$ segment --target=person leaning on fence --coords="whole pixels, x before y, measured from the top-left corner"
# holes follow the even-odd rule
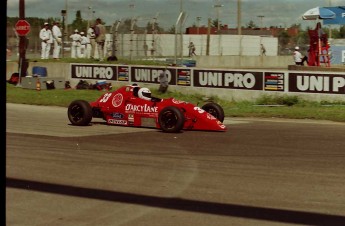
[[[160,73],[159,76],[159,80],[160,84],[159,89],[158,91],[162,93],[165,93],[167,91],[168,87],[168,77],[167,70],[165,67],[165,70]]]

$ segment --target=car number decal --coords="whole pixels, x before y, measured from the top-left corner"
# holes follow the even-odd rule
[[[199,107],[194,107],[194,110],[198,111],[201,115],[203,113],[206,111],[204,110]]]
[[[115,95],[112,100],[112,105],[115,107],[117,107],[121,105],[123,100],[123,95],[120,93],[119,93]]]
[[[105,93],[102,98],[99,102],[103,102],[103,103],[107,102],[107,101],[110,97],[112,93]]]

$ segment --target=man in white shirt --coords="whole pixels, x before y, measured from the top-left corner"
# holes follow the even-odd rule
[[[61,46],[62,38],[61,40],[62,34],[59,25],[60,25],[59,21],[55,21],[52,28],[53,40],[54,45],[53,56],[54,59],[58,59],[60,58],[60,54]]]
[[[295,50],[293,53],[293,58],[296,65],[299,65],[304,66],[304,62],[307,61],[307,57],[302,55],[299,51],[299,47],[297,46],[296,45]]]
[[[81,44],[81,35],[80,35],[78,30],[76,29],[74,32],[74,34],[70,35],[71,40],[72,38],[71,51],[71,58],[79,58],[81,54],[80,50]]]
[[[49,25],[46,21],[44,24],[44,26],[41,30],[39,34],[39,38],[40,38],[42,42],[41,43],[41,59],[49,59],[50,49],[51,49],[51,45],[53,42],[53,38],[51,30],[49,29]]]
[[[90,44],[87,45],[87,56],[88,54],[87,58],[89,58],[93,59],[95,57],[96,43],[95,39],[96,37],[94,28],[94,24],[90,24],[92,25],[88,28],[87,33],[87,37],[89,40]]]
[[[80,32],[81,38],[81,45],[80,50],[82,59],[83,58],[87,58],[88,56],[87,50],[87,46],[89,43],[89,39],[86,37],[84,32]]]

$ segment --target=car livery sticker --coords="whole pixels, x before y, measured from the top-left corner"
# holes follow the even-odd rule
[[[186,103],[188,102],[177,100],[173,98],[172,101],[174,104],[179,104]]]
[[[124,114],[116,112],[112,113],[111,116],[115,119],[123,119],[124,118]]]
[[[127,121],[125,120],[120,120],[112,119],[108,119],[108,123],[110,124],[123,125],[127,125]]]
[[[128,112],[145,113],[158,113],[158,107],[154,106],[150,106],[146,104],[145,105],[141,105],[127,104],[125,107],[125,111]]]
[[[206,115],[209,120],[215,120],[216,118],[211,114],[207,112],[207,115]]]
[[[128,114],[128,121],[129,125],[134,125],[134,114]]]
[[[217,121],[218,124],[220,128],[225,129],[227,127],[219,121]]]
[[[115,95],[114,96],[112,100],[112,105],[115,107],[119,107],[122,103],[123,99],[123,95],[120,93],[119,93]]]
[[[199,107],[194,107],[194,111],[195,109],[198,113],[202,114],[206,111],[201,108]]]

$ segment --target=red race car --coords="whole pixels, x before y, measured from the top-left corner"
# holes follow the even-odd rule
[[[221,131],[226,131],[226,127],[223,123],[224,117],[224,112],[221,106],[215,103],[211,102],[204,104],[201,108],[193,104],[183,101],[177,100],[173,98],[163,99],[151,96],[151,91],[147,88],[141,88],[135,84],[124,86],[112,92],[104,93],[100,98],[93,102],[88,102],[84,100],[76,100],[71,103],[68,108],[68,118],[73,125],[82,126],[89,125],[93,118],[101,118],[105,120],[107,124],[138,127],[151,127],[159,129],[165,132],[175,133],[184,130],[198,130]]]

